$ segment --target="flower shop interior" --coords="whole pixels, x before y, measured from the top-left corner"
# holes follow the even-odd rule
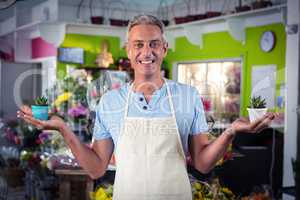
[[[195,169],[189,157],[187,157],[187,169],[192,188],[193,199],[244,199],[299,199],[300,164],[298,126],[299,102],[299,38],[300,4],[297,0],[127,0],[2,0],[0,5],[0,199],[19,200],[86,199],[97,200],[112,199],[114,178],[116,169],[114,155],[105,174],[100,179],[92,179],[80,166],[58,131],[38,129],[18,118],[16,114],[20,105],[47,104],[49,112],[59,114],[82,142],[89,146],[92,141],[96,107],[102,95],[107,91],[119,88],[133,79],[133,70],[127,57],[125,47],[127,22],[135,15],[145,13],[157,16],[165,25],[165,34],[168,45],[168,51],[161,67],[161,73],[166,78],[194,86],[200,94],[209,127],[211,141],[217,137],[235,120],[240,117],[250,118],[249,105],[258,100],[252,97],[261,97],[268,112],[278,113],[268,128],[256,134],[238,133],[228,148],[224,156],[209,173],[203,174]]]

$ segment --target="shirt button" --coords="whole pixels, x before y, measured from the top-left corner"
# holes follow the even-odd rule
[[[143,106],[143,109],[146,110],[147,110],[147,106]]]
[[[141,97],[138,99],[141,101],[143,101],[143,98]]]

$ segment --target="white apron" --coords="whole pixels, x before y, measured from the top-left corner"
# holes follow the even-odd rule
[[[115,152],[116,164],[116,171],[113,195],[113,200],[192,200],[192,192],[186,168],[186,161],[176,121],[173,103],[167,81],[165,80],[172,116],[168,117],[158,118],[132,117],[127,117],[128,111],[128,101],[130,100],[131,88],[129,89],[125,107],[124,126],[118,139],[118,144]]]

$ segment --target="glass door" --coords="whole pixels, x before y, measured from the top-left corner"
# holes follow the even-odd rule
[[[212,116],[215,120],[223,123],[232,121],[239,117],[241,97],[240,93],[241,87],[241,68],[242,64],[241,60],[214,60],[216,61],[198,62],[182,63],[178,63],[177,68],[177,78],[178,82],[185,83],[196,87],[200,94],[206,113]]]

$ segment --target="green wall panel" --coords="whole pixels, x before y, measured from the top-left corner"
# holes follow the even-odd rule
[[[242,94],[241,110],[243,115],[246,116],[247,114],[246,108],[249,103],[249,100],[251,92],[251,66],[256,65],[275,64],[277,67],[277,73],[276,77],[277,89],[276,93],[279,95],[279,88],[281,83],[284,83],[285,53],[286,38],[285,29],[283,24],[271,24],[271,25],[256,27],[251,27],[246,29],[246,40],[244,44],[232,38],[228,32],[219,32],[204,34],[203,37],[203,48],[200,49],[198,46],[192,44],[184,37],[176,38],[175,51],[169,50],[165,60],[169,72],[172,72],[173,63],[187,61],[199,61],[234,58],[242,58],[243,62],[242,71]],[[120,48],[120,41],[118,37],[102,36],[95,36],[75,34],[67,34],[61,47],[82,47],[85,51],[85,66],[96,66],[94,62],[98,53],[101,52],[100,45],[103,40],[109,40],[109,50],[112,54],[115,61],[120,57],[126,57],[126,53],[124,48]],[[267,30],[272,30],[276,36],[276,46],[271,52],[267,53],[260,50],[259,41],[262,33]],[[66,63],[58,62],[58,77],[62,79],[65,75]],[[283,111],[277,109],[275,111]],[[171,78],[172,73],[169,73]]]
[[[101,45],[102,41],[107,40],[109,43],[109,52],[111,52],[115,61],[120,57],[126,57],[126,54],[124,49],[120,47],[120,41],[118,37],[104,36],[93,36],[89,35],[73,34],[66,34],[65,38],[61,46],[62,47],[79,47],[84,49],[85,56],[84,57],[84,66],[95,67],[96,67],[95,61],[97,56],[101,51]],[[64,63],[62,63],[58,61],[57,66],[58,78],[63,78],[66,74],[66,65],[69,64],[67,65],[79,66],[78,64]]]
[[[242,98],[241,107],[242,115],[246,116],[247,112],[246,108],[249,103],[249,100],[251,92],[251,70],[253,65],[275,64],[277,66],[276,83],[276,94],[279,95],[279,90],[280,84],[285,82],[284,81],[285,53],[286,37],[284,26],[283,24],[273,24],[265,26],[246,28],[246,40],[244,44],[232,38],[228,32],[218,32],[206,34],[203,35],[203,48],[201,48],[192,44],[184,37],[176,38],[175,51],[169,50],[168,54],[165,61],[170,72],[172,72],[173,63],[187,61],[199,61],[234,58],[242,58],[243,62],[242,73]],[[276,36],[276,46],[271,52],[267,53],[260,50],[259,42],[262,33],[267,30],[272,30]],[[276,111],[283,111],[277,109],[276,107]]]

